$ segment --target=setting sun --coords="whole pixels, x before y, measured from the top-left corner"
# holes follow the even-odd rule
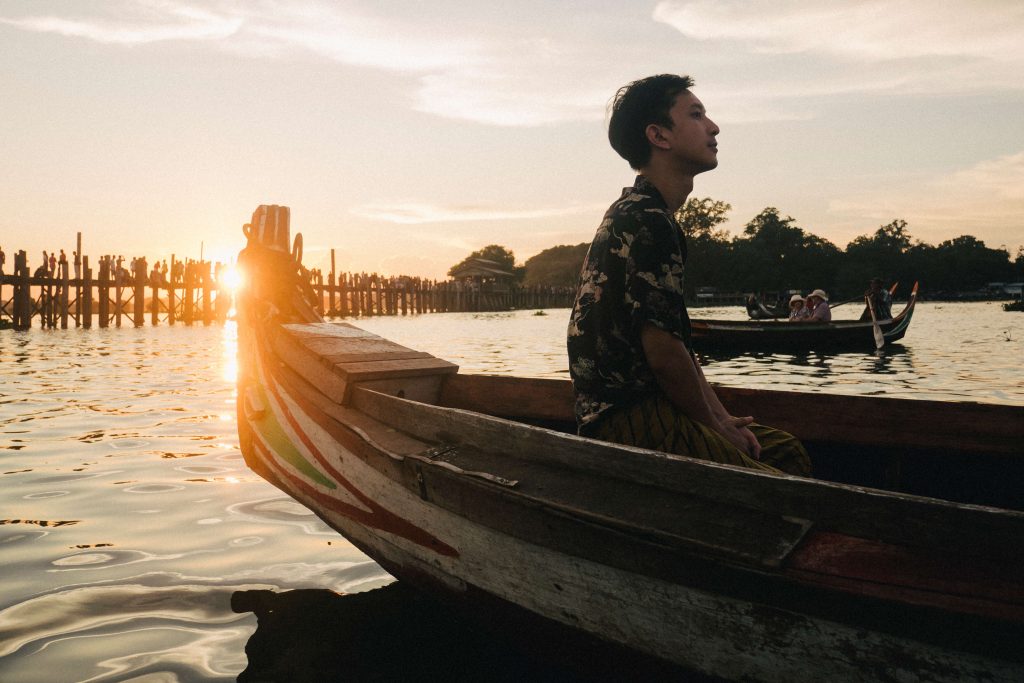
[[[235,266],[229,265],[224,268],[220,275],[220,281],[223,286],[233,293],[240,289],[244,282],[242,271]]]

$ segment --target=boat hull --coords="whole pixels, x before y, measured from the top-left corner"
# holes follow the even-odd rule
[[[785,320],[755,320],[743,321],[700,319],[691,319],[692,333],[692,344],[695,350],[705,353],[712,353],[723,350],[762,351],[780,350],[801,351],[871,350],[877,348],[872,321],[841,321],[826,323],[802,323]],[[917,289],[916,283],[905,310],[892,319],[878,321],[885,346],[903,339],[910,325],[916,303]]]
[[[473,409],[441,404],[447,387],[466,386],[447,364],[348,326],[325,324],[296,284],[302,268],[277,245],[287,242],[287,213],[284,224],[261,220],[259,233],[275,235],[270,251],[252,242],[239,259],[253,282],[239,304],[238,426],[241,450],[250,468],[303,504],[395,576],[470,604],[494,606],[494,621],[524,617],[621,648],[655,662],[730,680],[838,680],[1018,681],[1024,679],[1024,580],[1019,573],[1024,514],[795,477],[779,476],[586,439]],[[568,408],[535,390],[503,403],[520,413],[555,404],[555,411]],[[500,404],[496,384],[486,383],[492,406]],[[1019,457],[1018,438],[999,457]]]
[[[513,610],[523,610],[564,627],[578,630],[685,668],[734,680],[815,680],[827,675],[845,680],[865,680],[884,670],[894,680],[965,680],[972,672],[985,671],[994,680],[1016,681],[1024,669],[1017,663],[931,644],[898,634],[864,629],[863,623],[843,623],[841,609],[834,618],[786,609],[767,600],[749,600],[743,593],[792,592],[793,588],[754,573],[734,577],[735,594],[610,566],[497,531],[431,503],[429,495],[417,494],[367,460],[365,443],[353,432],[347,445],[323,427],[324,416],[307,415],[300,401],[264,372],[266,408],[293,446],[283,445],[262,419],[240,416],[245,458],[251,466],[308,508],[396,576],[462,598],[483,592]],[[420,537],[381,521],[376,527],[364,517],[382,510],[420,530]],[[898,630],[925,630],[928,610],[904,612]],[[707,564],[680,559],[680,575],[707,569]],[[310,476],[291,449],[298,451],[303,462],[316,464],[320,477]],[[360,493],[373,497],[374,508],[363,506]],[[324,504],[327,497],[341,505]]]

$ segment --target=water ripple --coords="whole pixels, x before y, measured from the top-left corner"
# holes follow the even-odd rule
[[[0,332],[0,451],[3,462],[0,531],[0,680],[30,683],[59,680],[232,680],[245,666],[244,643],[255,626],[254,617],[231,613],[229,597],[235,590],[319,587],[350,593],[386,584],[391,577],[310,512],[248,471],[240,454],[234,420],[235,327],[216,327]],[[995,304],[921,304],[904,344],[879,353],[791,354],[754,353],[707,359],[706,372],[712,381],[733,385],[821,392],[1024,403],[1024,315],[1003,313]],[[402,343],[457,362],[465,372],[566,378],[564,335],[569,311],[517,312],[494,314],[442,314],[359,320],[357,324]],[[739,308],[693,311],[694,316],[743,316]]]

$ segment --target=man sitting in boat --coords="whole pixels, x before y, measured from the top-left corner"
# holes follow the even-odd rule
[[[815,289],[807,296],[805,306],[809,311],[808,315],[800,319],[799,322],[818,323],[826,323],[831,321],[831,310],[828,304],[828,297],[825,291],[821,289]]]
[[[790,311],[788,319],[790,321],[798,321],[809,317],[811,311],[806,307],[804,298],[799,294],[795,294],[790,298],[789,305]]]
[[[775,473],[810,475],[810,461],[801,443],[790,434],[754,423],[752,417],[732,417],[719,401],[689,349],[691,330],[683,293],[683,273],[687,252],[685,237],[673,215],[692,191],[694,175],[717,167],[717,125],[706,116],[704,105],[691,93],[692,80],[687,76],[660,75],[642,79],[620,89],[613,100],[608,136],[612,147],[640,174],[607,211],[586,257],[568,330],[567,344],[580,434],[595,438]]]
[[[865,297],[871,301],[870,306],[873,307],[876,320],[883,320],[891,318],[891,306],[892,300],[890,292],[882,286],[883,284],[880,278],[875,277],[871,281],[868,289],[865,293]],[[871,311],[868,305],[865,308],[859,319],[863,321],[871,320]]]

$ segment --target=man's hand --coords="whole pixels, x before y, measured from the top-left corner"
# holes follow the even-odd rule
[[[728,416],[724,419],[719,421],[717,431],[721,434],[731,443],[747,455],[756,460],[760,459],[761,447],[755,435],[748,429],[748,425],[752,424],[754,420],[751,416],[741,417]]]

